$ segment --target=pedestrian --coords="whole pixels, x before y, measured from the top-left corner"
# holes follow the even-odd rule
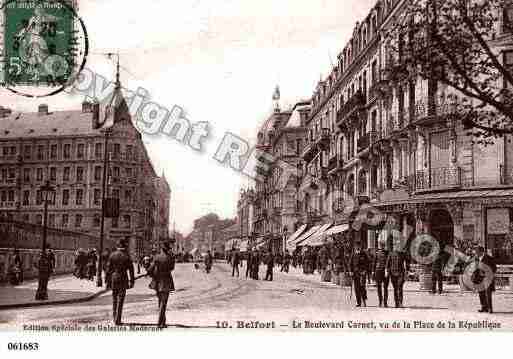
[[[236,276],[235,275],[235,273],[237,273],[237,277],[239,277],[240,256],[239,250],[237,249],[233,249],[230,256],[232,267],[232,277]]]
[[[328,275],[328,273],[329,252],[326,246],[325,245],[319,250],[318,255],[319,268],[321,275],[321,281],[327,281]]]
[[[133,288],[135,280],[134,273],[134,268],[132,260],[129,255],[127,250],[128,244],[128,239],[120,240],[118,247],[110,256],[108,262],[108,277],[110,278],[113,302],[113,319],[115,325],[121,325],[122,312],[127,289]]]
[[[386,275],[390,276],[390,280],[392,284],[394,291],[394,299],[396,308],[403,308],[403,288],[405,280],[405,276],[409,269],[409,265],[407,260],[406,255],[401,249],[401,243],[394,243],[393,251],[389,255],[387,260],[386,271]]]
[[[443,289],[443,271],[445,264],[445,256],[444,245],[441,245],[440,248],[441,249],[436,258],[432,264],[432,294],[436,294],[437,290],[437,284],[438,286],[438,293],[442,295]]]
[[[175,290],[172,272],[175,267],[175,258],[170,248],[170,244],[166,241],[161,244],[161,252],[155,258],[148,270],[152,278],[152,281],[150,285],[156,292],[158,299],[159,314],[158,321],[158,328],[166,328],[166,310],[170,292]]]
[[[265,280],[268,281],[273,281],[273,271],[275,258],[271,249],[267,254],[266,259],[266,263],[267,267]]]
[[[206,272],[207,274],[210,273],[212,267],[213,261],[212,255],[210,250],[208,250],[204,260]]]
[[[369,260],[369,270],[368,272],[369,274],[367,279],[369,285],[370,284],[372,283],[372,277],[371,273],[373,273],[373,264],[375,259],[375,255],[370,247],[367,252]]]
[[[492,295],[495,290],[495,276],[497,268],[494,258],[485,253],[485,249],[481,246],[476,247],[476,256],[474,264],[476,267],[472,275],[472,281],[476,289],[478,290],[481,307],[480,312],[484,312],[493,313],[493,299]]]
[[[386,270],[386,266],[388,259],[389,254],[386,248],[386,242],[379,242],[379,248],[374,257],[373,264],[373,276],[376,283],[379,303],[379,307],[388,307],[388,295],[389,279],[388,274]]]
[[[246,261],[246,280],[248,277],[252,278],[252,266],[253,250],[251,249],[248,250]]]
[[[49,248],[48,247],[47,254],[51,273],[53,273],[55,269],[56,261],[55,255],[54,255],[53,251]]]
[[[283,258],[283,263],[281,268],[281,272],[289,273],[290,264],[292,259],[290,254],[288,250],[286,248]]]
[[[48,298],[47,288],[49,279],[51,274],[51,265],[47,255],[46,251],[41,251],[39,260],[38,261],[36,267],[38,270],[38,289],[35,296],[35,300],[47,300]]]
[[[96,249],[91,249],[88,254],[87,271],[87,277],[91,282],[92,280],[93,282],[96,271],[97,258]]]
[[[110,290],[110,279],[108,275],[108,272],[107,267],[110,256],[112,252],[112,250],[108,248],[104,248],[106,249],[101,253],[102,265],[102,271],[104,276],[106,288]]]
[[[24,270],[23,265],[23,261],[18,249],[16,248],[15,247],[13,255],[13,259],[14,265],[17,271],[17,281],[19,284],[23,283],[24,278],[23,271]]]
[[[255,249],[253,253],[253,257],[251,262],[252,266],[252,270],[251,277],[253,280],[259,280],[259,274],[260,260],[260,255],[258,251],[258,249]]]
[[[355,252],[352,256],[350,260],[350,270],[352,273],[354,288],[357,303],[356,307],[366,306],[367,295],[366,288],[366,277],[368,273],[369,265],[369,259],[366,253],[362,250],[360,242],[355,242]]]

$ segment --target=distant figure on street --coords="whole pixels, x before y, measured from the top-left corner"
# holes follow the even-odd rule
[[[238,278],[239,276],[240,256],[240,253],[238,249],[233,249],[230,256],[231,260],[232,270],[232,277],[236,276],[235,275],[236,272],[237,276]]]
[[[437,290],[437,284],[438,286],[438,293],[442,295],[443,289],[443,271],[445,264],[446,257],[444,252],[445,246],[440,244],[440,251],[437,256],[437,257],[432,264],[432,294],[436,294]]]
[[[106,249],[101,253],[102,259],[102,269],[104,277],[105,283],[107,289],[110,289],[110,279],[108,276],[108,270],[107,272],[109,258],[112,251],[108,248],[104,248]]]
[[[51,273],[51,265],[49,260],[46,251],[41,251],[39,259],[36,266],[39,272],[38,281],[39,281],[38,286],[38,290],[35,297],[36,300],[47,300],[48,298],[47,289],[48,283]]]
[[[175,267],[175,259],[168,242],[163,242],[161,245],[161,252],[155,258],[148,270],[148,272],[152,278],[153,287],[156,292],[158,299],[159,312],[158,323],[159,328],[166,328],[166,311],[169,295],[170,292],[175,290],[172,272]]]
[[[50,266],[51,273],[53,273],[55,269],[56,261],[55,255],[51,249],[49,248],[48,247],[47,253],[48,259]]]
[[[275,259],[272,251],[269,251],[266,257],[266,263],[267,267],[265,280],[269,281],[273,281],[273,273],[274,263]]]
[[[96,251],[97,250],[93,249],[88,252],[87,272],[87,278],[92,282],[96,273],[97,256]]]
[[[253,252],[253,254],[251,262],[251,269],[252,267],[251,274],[251,278],[254,280],[259,280],[259,274],[260,260],[260,255],[257,249],[256,248]]]
[[[206,255],[204,261],[206,272],[207,274],[210,273],[212,266],[213,262],[213,258],[210,250],[208,250]]]
[[[388,307],[388,296],[389,278],[386,272],[386,267],[388,259],[389,254],[386,248],[386,242],[379,242],[379,248],[374,257],[373,264],[373,274],[377,287],[377,291],[379,303],[379,307]]]
[[[355,294],[357,303],[356,307],[361,307],[362,303],[365,308],[366,306],[367,295],[366,286],[366,278],[369,267],[369,259],[366,253],[362,250],[360,242],[355,242],[355,252],[352,256],[350,260],[350,269],[352,273]]]
[[[405,276],[409,269],[409,265],[405,253],[400,249],[401,245],[400,243],[394,243],[394,247],[388,258],[386,267],[387,273],[390,277],[394,291],[394,299],[396,308],[403,308],[403,288],[405,280]]]
[[[121,240],[118,244],[118,248],[110,256],[108,262],[108,268],[107,272],[111,282],[112,295],[113,301],[113,319],[116,326],[121,324],[122,313],[126,291],[128,288],[133,288],[135,280],[133,263],[127,251],[128,244],[128,240]]]
[[[13,254],[13,262],[17,272],[17,281],[19,284],[23,283],[24,278],[23,273],[23,261],[20,254],[18,249],[16,248],[15,247]]]
[[[253,250],[251,249],[249,249],[247,254],[246,265],[246,277],[247,279],[249,275],[250,279],[252,277],[251,274],[252,266]]]
[[[472,281],[478,290],[481,307],[480,312],[484,312],[493,313],[493,300],[492,295],[495,290],[495,276],[497,269],[495,261],[490,255],[486,254],[483,246],[476,247],[476,254],[475,263],[476,267],[472,276]]]
[[[290,265],[292,258],[288,250],[285,250],[285,253],[283,257],[283,263],[281,268],[281,272],[283,272],[288,273],[289,271]]]

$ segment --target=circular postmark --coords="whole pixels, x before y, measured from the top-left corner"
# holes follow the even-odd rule
[[[89,49],[87,30],[82,19],[77,14],[74,0],[4,0],[0,6],[0,14],[3,18],[3,39],[0,63],[0,83],[9,91],[27,97],[46,97],[60,93],[75,82],[85,65]]]

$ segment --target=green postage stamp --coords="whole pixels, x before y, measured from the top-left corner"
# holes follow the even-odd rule
[[[6,86],[60,86],[69,80],[74,66],[74,31],[73,13],[68,5],[62,1],[48,0],[29,1],[25,0],[12,0],[3,2],[3,65],[1,83]]]

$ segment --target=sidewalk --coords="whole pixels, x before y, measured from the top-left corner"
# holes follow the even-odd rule
[[[307,275],[303,273],[302,269],[298,268],[293,268],[291,265],[289,273],[284,273],[280,272],[282,274],[324,285],[328,287],[333,287],[338,285],[330,282],[321,282],[321,275],[316,272],[313,274]],[[461,291],[459,284],[447,284],[445,281],[443,288],[445,293],[454,293],[461,294],[476,295],[476,293],[469,291]],[[419,282],[410,281],[406,281],[403,288],[403,292],[424,292],[428,293],[430,291],[424,290],[419,289]],[[502,289],[497,289],[495,294],[507,294],[511,295],[513,293],[506,288]],[[374,282],[371,284],[367,284],[367,289],[376,290],[376,287]],[[275,269],[275,273],[280,271],[276,269],[278,268]],[[391,287],[391,282],[388,286]]]
[[[27,307],[55,304],[68,304],[90,300],[106,292],[105,286],[100,288],[96,287],[96,281],[81,280],[71,275],[64,275],[51,278],[48,284],[48,300],[44,301],[37,301],[34,299],[38,284],[38,280],[29,280],[18,286],[14,286],[7,284],[0,286],[0,310]]]

